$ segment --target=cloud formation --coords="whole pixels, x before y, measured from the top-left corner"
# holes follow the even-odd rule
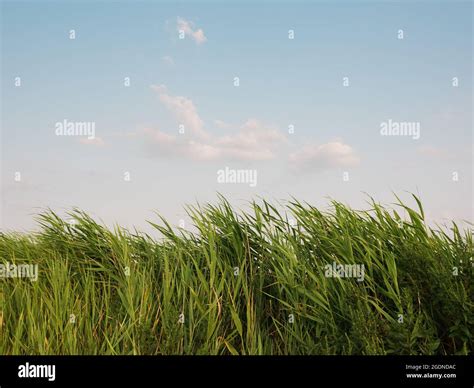
[[[182,96],[173,96],[168,93],[167,88],[163,85],[152,85],[151,87],[158,95],[161,102],[173,115],[178,122],[180,124],[184,125],[186,131],[190,130],[192,134],[198,137],[206,139],[209,138],[209,134],[205,131],[203,122],[199,116],[196,108],[192,100]]]
[[[360,159],[352,147],[339,141],[334,141],[318,145],[316,144],[303,146],[301,150],[290,154],[289,158],[290,162],[294,164],[295,167],[304,168],[312,168],[317,169],[321,168],[344,167],[350,167],[355,166],[360,163]]]
[[[202,29],[198,29],[196,30],[194,29],[194,25],[193,23],[182,18],[178,17],[177,22],[177,28],[178,32],[183,32],[185,36],[188,36],[192,38],[198,45],[203,43],[207,41],[207,39]]]
[[[158,94],[160,102],[172,114],[179,124],[184,124],[185,135],[167,133],[158,129],[146,128],[143,132],[156,148],[161,155],[172,155],[205,161],[225,159],[242,160],[268,160],[274,158],[276,149],[279,145],[286,141],[286,137],[275,128],[266,125],[255,119],[250,119],[240,126],[235,126],[216,119],[215,123],[219,128],[234,132],[223,135],[214,135],[205,130],[203,121],[199,115],[196,107],[192,100],[183,96],[172,96],[164,85],[152,85],[151,88]]]
[[[350,146],[339,141],[335,141],[318,145],[307,145],[295,152],[288,154],[288,147],[282,151],[283,146],[290,146],[288,136],[274,127],[263,123],[255,118],[249,119],[241,125],[233,125],[220,120],[214,120],[214,126],[224,133],[217,135],[206,131],[204,122],[201,118],[193,101],[186,97],[171,95],[164,85],[152,85],[151,88],[158,94],[160,101],[163,105],[185,129],[185,134],[178,134],[177,131],[171,134],[155,128],[146,128],[142,132],[155,152],[163,156],[174,156],[201,161],[232,160],[247,161],[262,161],[275,159],[279,155],[288,160],[291,165],[298,169],[318,169],[356,166],[359,162],[359,158],[355,152]]]
[[[273,159],[276,155],[276,150],[286,139],[278,130],[268,127],[254,119],[250,119],[238,128],[237,133],[220,136],[210,136],[205,140],[195,139],[191,137],[187,138],[183,135],[170,135],[160,130],[148,128],[144,130],[144,133],[157,149],[161,155],[173,155],[203,161],[223,160],[224,159],[234,160],[259,161]]]

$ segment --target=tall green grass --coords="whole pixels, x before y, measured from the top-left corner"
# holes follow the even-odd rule
[[[119,228],[110,231],[79,210],[71,211],[75,226],[50,211],[39,216],[40,231],[32,234],[0,234],[0,261],[4,263],[31,263],[39,265],[39,279],[35,282],[25,279],[0,279],[0,354],[232,354],[237,355],[324,354],[472,354],[474,347],[474,282],[472,229],[461,230],[454,223],[449,230],[441,228],[434,230],[426,225],[422,207],[411,209],[400,201],[388,209],[372,201],[368,211],[357,211],[334,201],[329,211],[321,211],[311,205],[294,200],[287,203],[283,211],[266,201],[252,203],[249,211],[238,214],[222,196],[217,205],[196,206],[187,208],[196,232],[174,228],[163,219],[152,224],[163,236],[155,239],[146,234]],[[325,277],[324,265],[333,263],[365,265],[365,278],[362,282],[349,278]]]

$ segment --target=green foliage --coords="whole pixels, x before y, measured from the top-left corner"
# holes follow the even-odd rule
[[[421,202],[415,197],[419,210],[412,209],[397,199],[397,212],[371,201],[369,211],[357,211],[335,201],[327,213],[293,199],[280,210],[267,201],[253,202],[248,212],[237,214],[222,196],[218,204],[187,208],[195,229],[193,233],[173,228],[164,219],[152,225],[162,234],[159,239],[117,227],[112,232],[77,209],[68,214],[76,222],[72,225],[50,211],[38,216],[40,231],[33,234],[0,234],[0,263],[39,264],[39,279],[35,282],[25,279],[0,279],[0,354],[304,354],[472,354],[474,347],[474,251],[471,228],[462,232],[455,223],[449,230],[431,228],[426,225]],[[364,264],[365,279],[325,277],[324,265],[333,264]],[[453,267],[458,267],[458,276],[453,276]]]

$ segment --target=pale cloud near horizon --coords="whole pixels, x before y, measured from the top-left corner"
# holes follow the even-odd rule
[[[199,45],[207,41],[207,39],[202,29],[194,29],[194,23],[191,22],[184,19],[178,16],[177,21],[177,28],[178,32],[183,31],[185,36],[189,36],[190,37]]]

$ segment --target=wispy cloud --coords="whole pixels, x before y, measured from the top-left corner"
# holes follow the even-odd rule
[[[169,134],[158,129],[147,128],[143,132],[159,150],[161,155],[177,155],[197,160],[213,160],[226,159],[249,160],[268,160],[274,158],[276,148],[286,140],[285,136],[275,128],[264,124],[255,119],[249,119],[243,124],[238,126],[227,124],[222,121],[214,121],[215,124],[227,129],[230,133],[223,135],[214,135],[205,130],[203,121],[199,115],[196,107],[192,100],[183,96],[172,96],[164,85],[152,85],[151,88],[158,93],[160,101],[170,112],[175,118],[179,124],[184,124],[186,135]]]
[[[143,132],[153,144],[160,155],[168,156],[173,155],[202,161],[225,160],[257,161],[275,159],[275,150],[286,140],[284,135],[277,130],[266,126],[254,119],[251,119],[239,127],[236,133],[219,136],[210,136],[205,140],[193,139],[192,137],[186,138],[185,135],[171,135],[157,129],[146,128]]]
[[[213,120],[214,126],[227,133],[215,135],[205,129],[205,124],[199,115],[196,107],[192,100],[183,96],[175,96],[170,94],[165,85],[152,85],[151,87],[159,96],[160,101],[176,119],[178,123],[185,125],[185,135],[170,134],[155,128],[148,128],[142,131],[154,148],[162,156],[176,156],[204,161],[220,160],[225,159],[247,161],[257,161],[270,160],[276,158],[278,150],[285,145],[289,145],[289,140],[287,135],[276,128],[253,118],[239,125],[230,124],[221,120]],[[356,166],[359,162],[359,157],[353,148],[339,140],[322,144],[307,145],[289,155],[290,164],[294,167],[300,169],[315,168],[313,169]]]
[[[178,32],[183,32],[185,36],[188,36],[192,38],[198,45],[203,43],[207,41],[207,39],[202,29],[194,29],[194,23],[193,23],[182,18],[178,17],[177,20],[177,28]]]
[[[306,169],[310,168],[315,169],[339,167],[350,167],[359,164],[360,159],[352,147],[339,141],[334,141],[318,145],[315,144],[303,146],[300,150],[290,154],[289,159],[292,164],[297,168]]]
[[[259,160],[271,159],[275,156],[274,152],[277,147],[286,141],[286,136],[276,128],[264,124],[256,119],[250,119],[238,128],[237,133],[221,136],[215,139],[215,144],[225,152],[244,159],[261,159]]]
[[[163,104],[174,116],[178,122],[180,124],[184,125],[186,131],[189,130],[195,136],[205,139],[209,138],[209,134],[204,129],[204,124],[200,117],[192,100],[182,96],[173,96],[168,93],[166,86],[162,85],[152,85],[151,88],[159,95],[159,99]]]

